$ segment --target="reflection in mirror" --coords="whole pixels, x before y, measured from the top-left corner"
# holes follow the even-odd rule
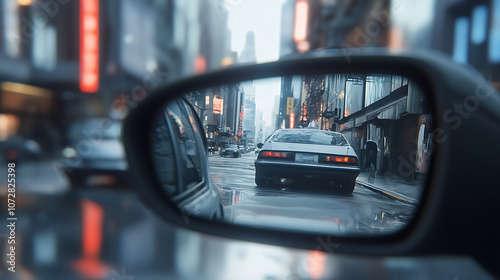
[[[416,83],[402,76],[381,74],[342,74],[288,76],[241,82],[193,91],[169,103],[158,114],[151,133],[152,159],[158,180],[166,194],[185,214],[237,224],[341,236],[380,235],[393,233],[405,227],[416,212],[427,177],[433,150],[432,119],[425,96]]]

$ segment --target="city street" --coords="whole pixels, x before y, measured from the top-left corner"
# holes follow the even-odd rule
[[[378,234],[396,231],[408,223],[417,208],[413,206],[393,200],[357,185],[352,195],[337,195],[333,192],[318,186],[291,184],[285,182],[278,187],[261,188],[256,186],[254,182],[255,171],[254,162],[257,157],[252,151],[238,158],[222,157],[216,154],[209,157],[212,181],[220,188],[223,199],[226,220],[235,223],[316,232],[323,232],[329,234]],[[309,189],[314,186],[314,190]]]
[[[430,278],[429,271],[436,271],[445,279],[451,272],[470,278],[481,272],[472,260],[461,258],[452,263],[445,258],[402,260],[395,258],[376,259],[358,258],[336,254],[276,247],[215,237],[181,229],[168,223],[142,204],[132,191],[93,184],[77,187],[70,186],[64,178],[60,179],[53,161],[34,164],[20,164],[18,171],[17,221],[16,236],[20,242],[15,252],[19,258],[16,274],[0,270],[0,279],[36,279],[86,279],[265,279],[311,279],[311,272],[319,265],[325,268],[320,279],[349,279],[370,278],[368,267],[378,267],[381,278],[401,279],[410,274],[423,279]],[[273,190],[257,190],[253,181],[253,162],[256,156],[253,152],[238,158],[222,158],[217,155],[210,158],[213,181],[221,188],[224,196],[226,216],[236,222],[251,222],[262,225],[265,221],[280,222],[279,226],[295,226],[300,229],[318,230],[322,227],[330,232],[340,232],[348,227],[353,233],[355,226],[376,232],[393,229],[402,224],[414,208],[390,199],[361,187],[356,187],[352,196]],[[8,233],[6,226],[0,228],[0,246],[5,250]],[[6,222],[6,194],[1,192],[2,210],[0,218]],[[318,246],[331,250],[329,240],[318,240]],[[4,167],[0,172],[0,177],[7,179]],[[94,236],[96,240],[84,237],[88,235]],[[359,268],[353,273],[349,267]],[[88,271],[92,271],[93,278],[89,278]],[[390,270],[393,266],[401,269]]]

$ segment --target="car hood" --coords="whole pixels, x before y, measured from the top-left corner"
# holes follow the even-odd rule
[[[271,142],[266,142],[262,148],[262,150],[285,151],[302,152],[307,153],[330,154],[338,155],[357,156],[355,152],[351,146],[320,145],[307,144],[293,143]]]

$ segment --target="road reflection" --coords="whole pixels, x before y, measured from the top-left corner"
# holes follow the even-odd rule
[[[240,158],[226,158],[210,157],[211,176],[214,183],[220,190],[224,207],[226,222],[261,227],[290,230],[319,234],[328,234],[345,236],[362,235],[377,235],[393,233],[405,227],[412,218],[416,207],[388,199],[378,194],[361,187],[356,187],[353,194],[343,195],[335,192],[321,181],[314,181],[282,180],[279,185],[269,185],[265,187],[256,187],[254,180],[255,172],[252,165],[256,155],[250,154],[245,154]]]
[[[214,237],[185,230],[171,225],[160,218],[141,203],[132,191],[100,185],[70,186],[65,182],[61,182],[50,167],[38,166],[43,172],[35,179],[24,172],[29,169],[19,168],[19,172],[26,176],[25,181],[35,184],[28,187],[20,185],[17,208],[18,224],[16,228],[17,241],[16,254],[16,273],[7,271],[6,259],[8,243],[7,226],[0,227],[0,279],[46,280],[91,279],[98,280],[215,279],[219,280],[246,279],[339,279],[386,278],[401,279],[416,275],[420,278],[431,278],[426,272],[432,267],[433,275],[446,275],[450,272],[469,278],[487,278],[483,271],[470,259],[406,259],[398,258],[378,259],[344,256],[335,253],[339,245],[328,240],[318,240],[318,246],[324,253],[271,246]],[[253,205],[255,197],[268,198],[266,211],[273,214],[276,197],[285,193],[273,191],[265,192],[249,190],[228,190],[232,197],[237,197],[238,204],[230,203],[226,207]],[[6,222],[7,212],[5,186],[0,184],[0,219]],[[299,194],[290,193],[283,195],[296,203],[297,210],[303,208],[298,202]],[[342,217],[331,216],[331,224],[344,227]],[[393,218],[387,213],[377,214],[378,221]]]

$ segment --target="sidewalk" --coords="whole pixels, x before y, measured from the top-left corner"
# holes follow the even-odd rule
[[[406,203],[414,205],[418,205],[424,187],[422,183],[418,181],[414,182],[408,182],[404,180],[397,178],[389,178],[381,176],[376,176],[374,181],[372,184],[368,179],[368,173],[362,171],[356,180],[356,184],[364,187],[371,190],[393,199]]]

